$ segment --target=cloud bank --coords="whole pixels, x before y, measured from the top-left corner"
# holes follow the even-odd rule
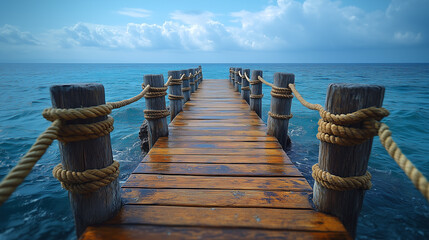
[[[8,25],[0,27],[0,42],[10,44],[42,44],[47,42],[61,48],[92,48],[116,50],[128,49],[149,50],[170,49],[188,51],[194,50],[207,52],[226,51],[294,51],[302,49],[320,51],[348,49],[360,49],[406,47],[418,47],[429,48],[429,29],[426,25],[429,21],[429,15],[425,12],[429,7],[429,0],[411,0],[407,1],[393,0],[386,10],[368,12],[354,6],[348,5],[338,1],[326,0],[307,0],[302,2],[295,0],[280,0],[258,11],[252,12],[244,10],[229,13],[230,21],[221,20],[216,14],[208,11],[200,12],[196,11],[192,12],[175,11],[169,14],[169,19],[160,24],[155,24],[131,22],[123,26],[114,26],[81,22],[61,29],[52,30],[50,34],[44,34],[45,39],[40,39],[27,32],[21,32],[18,28]],[[145,18],[150,16],[151,12],[145,9],[129,8],[124,8],[117,13],[136,18]]]

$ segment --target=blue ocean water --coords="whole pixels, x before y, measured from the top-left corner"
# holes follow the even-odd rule
[[[0,64],[0,178],[3,178],[32,145],[37,137],[50,123],[41,116],[42,110],[51,106],[49,91],[50,85],[83,82],[95,82],[105,84],[106,101],[116,101],[134,96],[141,91],[142,75],[147,74],[167,74],[167,70],[176,70],[194,68],[199,64]],[[290,72],[295,74],[297,88],[309,102],[324,104],[327,88],[330,83],[346,82],[351,83],[378,84],[386,87],[384,105],[392,114],[383,121],[388,124],[393,132],[393,137],[404,152],[425,175],[429,176],[428,154],[429,150],[429,131],[427,127],[429,116],[429,64],[202,64],[204,78],[227,78],[229,67],[239,67],[263,70],[265,79],[271,82],[274,72]],[[429,239],[429,204],[414,187],[399,167],[387,154],[376,137],[369,163],[369,170],[373,176],[373,187],[366,194],[357,229],[357,239]],[[24,182],[7,202],[0,209],[0,239],[75,239],[73,220],[66,192],[52,176],[51,170],[59,161],[58,145],[55,141]],[[142,157],[139,145],[138,132],[143,119],[144,102],[140,101],[131,105],[114,111],[112,115],[115,119],[115,130],[111,134],[114,158],[121,163],[120,181],[125,181]],[[288,154],[295,164],[305,175],[312,185],[311,166],[317,162],[319,141],[315,137],[317,130],[318,113],[307,109],[294,98],[292,108],[294,117],[290,122],[289,133],[294,144]],[[270,100],[269,88],[264,85],[263,120],[266,121]]]

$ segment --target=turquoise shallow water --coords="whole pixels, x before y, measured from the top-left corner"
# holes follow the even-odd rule
[[[167,70],[177,70],[195,67],[199,64],[0,64],[0,178],[4,177],[30,147],[40,133],[50,124],[41,115],[42,110],[50,106],[49,86],[62,83],[95,82],[105,84],[106,101],[118,101],[135,95],[141,91],[142,75],[147,74],[167,74]],[[297,88],[307,100],[313,103],[324,104],[327,87],[331,83],[347,82],[352,83],[378,84],[386,87],[384,105],[392,114],[384,120],[391,128],[394,138],[405,153],[425,175],[429,176],[428,154],[429,150],[429,132],[427,128],[429,116],[429,64],[202,64],[204,78],[227,78],[229,66],[263,70],[265,79],[271,82],[274,72],[290,72],[295,74]],[[374,143],[368,170],[373,174],[373,188],[366,194],[358,226],[358,239],[420,239],[429,238],[429,205],[382,147],[377,138]],[[0,209],[0,239],[75,239],[73,221],[66,191],[62,190],[59,183],[52,177],[51,170],[59,161],[58,144],[54,142],[26,180],[13,195]],[[139,126],[143,120],[144,101],[120,109],[115,110],[112,115],[115,119],[115,131],[111,134],[114,158],[121,163],[120,181],[124,182],[141,158],[138,135]],[[319,141],[315,137],[317,130],[318,113],[305,109],[294,98],[292,108],[294,116],[290,123],[290,135],[294,144],[288,154],[312,185],[313,181],[310,175],[311,166],[317,162]],[[270,100],[269,88],[264,85],[263,120],[266,121]]]

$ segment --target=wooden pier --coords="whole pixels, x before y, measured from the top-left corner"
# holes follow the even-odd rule
[[[278,239],[346,239],[350,238],[341,222],[335,217],[314,210],[309,199],[312,189],[306,180],[286,155],[276,138],[267,135],[267,127],[255,112],[249,110],[249,106],[234,89],[227,79],[205,79],[183,108],[183,112],[177,115],[169,126],[169,136],[160,138],[124,184],[122,188],[123,207],[115,217],[102,224],[88,227],[80,239]]]

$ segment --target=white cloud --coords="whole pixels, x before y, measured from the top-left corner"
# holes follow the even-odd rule
[[[119,14],[136,18],[145,18],[150,16],[151,15],[151,11],[145,9],[135,8],[125,8],[117,12],[119,13]]]
[[[340,1],[326,0],[279,0],[258,11],[251,12],[244,10],[230,13],[235,26],[228,26],[229,22],[219,20],[217,14],[207,11],[197,11],[191,12],[175,11],[169,14],[170,18],[161,24],[135,23],[129,23],[124,26],[114,26],[86,23],[80,23],[54,31],[56,34],[44,34],[45,40],[50,46],[53,40],[60,46],[69,48],[76,47],[89,47],[103,49],[134,49],[155,50],[159,49],[174,50],[197,50],[201,51],[238,50],[252,51],[257,50],[270,51],[307,50],[305,51],[319,50],[373,48],[388,46],[411,46],[429,43],[428,37],[429,31],[425,25],[429,22],[429,18],[425,11],[429,1],[425,0],[415,0],[405,1],[393,0],[386,11],[367,12],[354,6],[346,5]],[[6,25],[0,29],[0,41],[12,44],[35,44],[39,42],[29,33],[22,32],[12,26]],[[126,8],[117,13],[134,17],[146,17],[150,15],[150,11],[144,9]]]
[[[39,43],[37,39],[31,34],[27,32],[23,32],[21,31],[16,27],[6,24],[2,27],[0,27],[0,42],[16,45],[38,45]]]

